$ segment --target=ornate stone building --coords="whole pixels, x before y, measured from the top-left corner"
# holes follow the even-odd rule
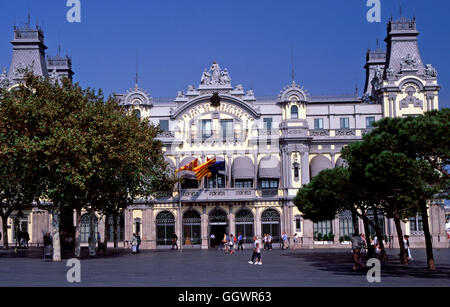
[[[233,86],[229,72],[214,62],[210,68],[202,72],[199,85],[189,85],[186,92],[180,90],[174,99],[156,99],[137,85],[123,94],[116,94],[120,104],[159,125],[163,131],[160,138],[164,145],[166,160],[174,170],[198,158],[201,163],[214,156],[225,162],[226,168],[214,177],[198,182],[191,171],[182,171],[177,174],[184,179],[175,193],[156,199],[140,199],[125,211],[121,221],[121,240],[127,241],[135,231],[142,236],[142,248],[159,248],[170,247],[172,234],[176,233],[186,248],[209,248],[211,234],[220,239],[226,233],[243,233],[245,242],[249,243],[254,235],[260,237],[266,233],[271,234],[275,242],[279,242],[282,232],[286,232],[291,241],[296,232],[301,247],[349,247],[341,242],[353,232],[350,214],[343,213],[333,220],[314,223],[305,219],[292,202],[299,188],[322,170],[345,164],[340,153],[343,146],[361,139],[363,135],[371,130],[372,123],[384,117],[412,116],[438,108],[438,95],[439,89],[436,70],[430,65],[423,64],[418,48],[416,22],[402,18],[397,21],[389,20],[386,39],[387,50],[368,50],[366,57],[366,83],[363,98],[356,95],[327,96],[314,96],[295,82],[289,84],[275,97],[259,97],[239,84]],[[16,67],[32,64],[37,74],[72,75],[70,58],[61,58],[57,61],[45,60],[42,30],[31,30],[32,39],[23,39],[23,30],[15,29],[15,34],[13,59],[9,73],[3,77],[14,84]],[[430,208],[430,222],[434,246],[448,247],[443,205],[433,203]],[[424,246],[421,217],[416,215],[403,225],[405,233],[410,234],[412,246]],[[28,213],[28,222],[33,225],[32,240],[38,242],[41,238],[37,232],[49,226],[48,216],[38,220],[40,210],[34,209]],[[396,244],[394,221],[380,217],[389,247]],[[328,241],[318,241],[317,237],[331,233],[335,235]],[[85,216],[82,233],[88,234],[89,218]],[[99,217],[98,228],[101,234],[106,219]],[[25,61],[22,49],[26,46],[30,50]],[[219,99],[211,99],[217,92]]]

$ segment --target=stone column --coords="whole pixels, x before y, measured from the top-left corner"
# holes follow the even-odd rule
[[[232,156],[227,156],[227,175],[228,173],[227,179],[227,183],[226,187],[229,188],[231,188],[232,174],[231,175],[232,160]]]
[[[125,230],[125,241],[130,241],[133,231],[132,211],[131,209],[130,209],[125,209],[124,212],[124,220],[125,226],[124,224]]]
[[[339,239],[340,235],[339,220],[339,216],[338,214],[332,222],[332,226],[334,237],[334,244],[340,244]]]
[[[178,246],[180,247],[183,242],[182,233],[182,214],[179,206],[177,206],[176,211],[177,212],[177,216],[175,224],[175,231],[178,237]]]
[[[201,249],[208,249],[209,246],[208,241],[208,216],[206,212],[206,205],[203,205],[202,207],[201,220],[201,241]]]
[[[258,171],[258,156],[255,152],[254,157],[254,188],[258,189],[259,188],[258,185],[258,175],[257,177]]]
[[[235,224],[235,213],[233,212],[233,208],[231,204],[229,207],[228,221],[229,219],[229,233],[233,234],[233,236],[236,236],[235,229],[236,231]]]
[[[255,209],[255,237],[256,235],[258,239],[261,239],[261,221],[259,209],[257,206]]]
[[[101,216],[103,217],[100,219],[98,219],[98,231],[100,235],[100,239],[103,244],[104,241],[104,236],[105,230],[106,224],[105,226],[106,220],[105,216]]]
[[[331,154],[331,160],[332,168],[335,168],[336,163],[335,154],[333,151]]]
[[[285,153],[287,154],[287,165],[286,169],[288,178],[288,188],[292,188],[292,152],[287,151],[289,152]]]
[[[288,202],[287,213],[288,213],[287,226],[288,224],[287,230],[288,228],[287,233],[289,240],[289,246],[293,246],[294,226],[293,228],[294,223],[293,210],[293,204],[290,202]]]
[[[445,227],[446,222],[445,215],[445,211],[442,204],[436,203],[432,203],[429,207],[429,216],[430,214],[429,220],[431,236],[432,236],[433,247],[449,247],[448,239]]]
[[[309,152],[301,152],[301,181],[302,185],[308,184],[310,180],[309,160]]]
[[[153,216],[153,207],[147,207],[147,208],[143,210],[142,217],[142,245],[144,249],[152,249],[156,248],[156,247],[155,224]]]
[[[303,222],[303,230],[302,247],[309,248],[313,248],[314,234],[313,226],[313,222],[310,220],[304,219]]]

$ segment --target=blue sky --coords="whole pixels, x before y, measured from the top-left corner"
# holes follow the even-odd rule
[[[228,68],[233,84],[242,83],[246,89],[252,87],[257,96],[275,96],[291,79],[291,48],[293,49],[296,80],[312,94],[333,94],[354,93],[357,84],[360,96],[363,89],[365,73],[363,69],[367,48],[375,48],[378,37],[381,47],[385,47],[386,23],[392,13],[395,19],[399,16],[399,0],[381,0],[382,10],[382,23],[370,23],[366,22],[366,0],[257,0],[229,0],[225,1],[209,0],[174,0],[170,1],[142,0],[81,0],[82,15],[81,23],[67,23],[66,18],[66,0],[16,0],[12,1],[1,1],[0,36],[0,67],[9,67],[13,24],[23,25],[30,10],[32,25],[37,23],[43,27],[49,54],[56,54],[60,41],[63,51],[67,50],[73,59],[73,67],[76,81],[84,87],[102,88],[106,94],[123,92],[134,85],[136,51],[138,55],[140,86],[148,90],[153,97],[175,97],[178,90],[185,90],[189,84],[198,85],[203,70],[215,60],[224,68]],[[440,95],[440,107],[450,107],[450,22],[448,18],[450,2],[443,0],[403,0],[403,16],[416,16],[419,30],[419,45],[423,61],[437,67],[439,82],[442,87]]]

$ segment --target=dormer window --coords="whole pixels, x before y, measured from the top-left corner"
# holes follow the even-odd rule
[[[298,107],[295,105],[294,104],[291,108],[291,119],[298,119]]]

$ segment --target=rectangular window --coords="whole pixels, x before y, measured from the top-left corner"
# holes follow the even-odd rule
[[[169,130],[169,121],[167,120],[159,120],[160,129],[164,132],[170,131]]]
[[[421,215],[417,215],[417,216],[409,218],[410,231],[413,232],[422,232],[423,230],[423,224],[422,217]]]
[[[375,117],[366,117],[366,128],[371,128],[373,124],[375,121]]]
[[[349,129],[349,118],[347,117],[345,118],[340,118],[340,129]]]
[[[261,188],[264,189],[276,189],[278,188],[279,180],[277,179],[262,179],[261,182]]]
[[[326,220],[324,221],[320,221],[313,224],[313,228],[314,234],[315,239],[319,239],[318,238],[323,236],[324,235],[328,235],[329,233],[333,233],[332,228],[332,221],[330,220]]]
[[[315,118],[314,121],[314,129],[323,129],[323,118]]]
[[[263,121],[264,127],[263,125],[264,130],[271,130],[272,128],[272,118],[264,118]]]
[[[219,122],[221,123],[222,135],[224,141],[228,139],[234,138],[233,129],[233,120],[231,119],[223,119]]]
[[[212,136],[212,123],[210,119],[203,119],[205,120],[201,120],[201,131],[202,139],[208,138]]]
[[[253,180],[249,179],[240,179],[235,181],[235,185],[233,185],[237,188],[252,188],[253,186]]]
[[[296,217],[295,222],[296,233],[297,232],[301,232],[301,219],[300,217]]]

